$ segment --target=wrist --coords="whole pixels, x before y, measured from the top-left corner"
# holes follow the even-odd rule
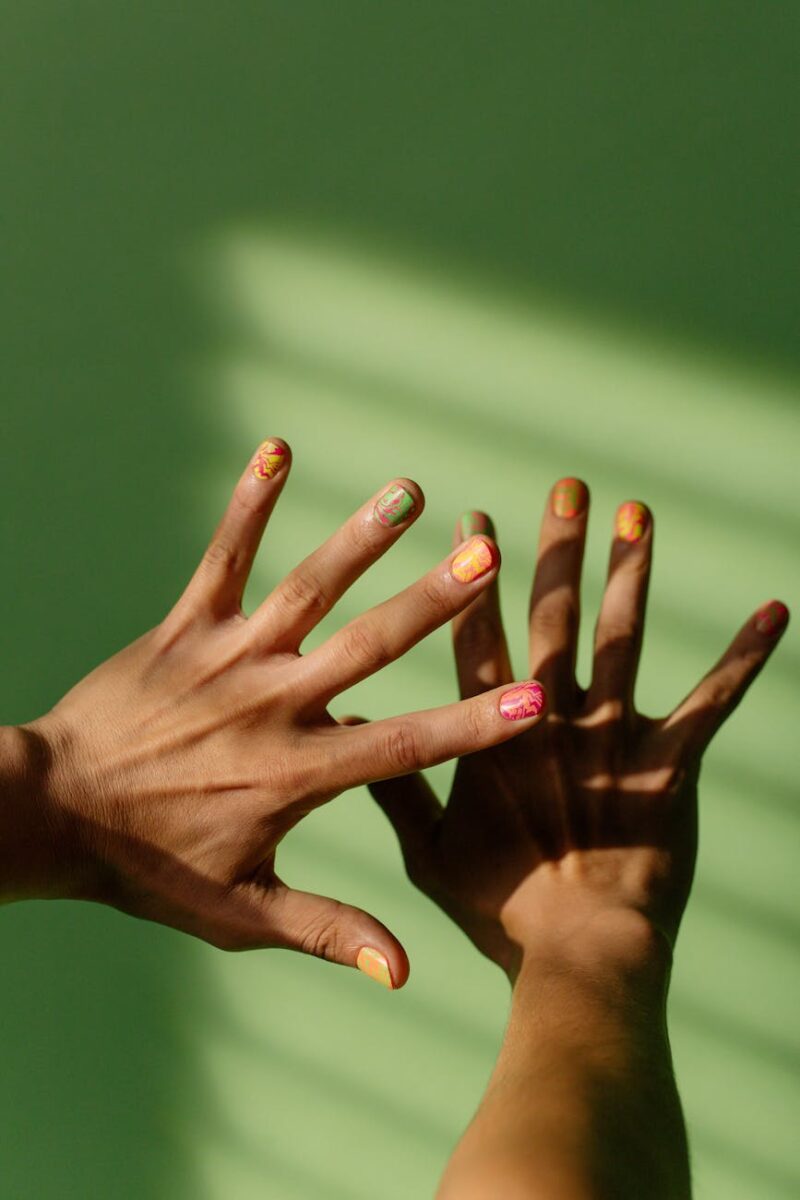
[[[45,731],[45,721],[39,721],[23,726],[0,727],[0,903],[23,899],[66,897],[75,893],[74,879],[77,860],[76,839],[53,782],[56,774],[54,746]]]
[[[634,909],[620,908],[594,911],[584,917],[551,924],[524,942],[515,971],[510,977],[515,994],[539,990],[543,979],[563,990],[607,1003],[645,1005],[651,1012],[664,1010],[672,962],[672,948],[665,934],[645,915]]]

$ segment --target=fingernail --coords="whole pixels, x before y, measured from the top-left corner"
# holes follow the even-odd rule
[[[502,717],[507,720],[520,720],[529,718],[537,715],[543,711],[546,705],[546,697],[542,686],[534,681],[517,686],[502,694],[500,698],[499,710]]]
[[[459,526],[461,539],[464,540],[478,534],[485,534],[493,538],[495,537],[495,527],[490,517],[484,513],[476,510],[466,512],[460,517]]]
[[[754,627],[759,633],[774,636],[783,631],[788,621],[789,611],[786,605],[779,601],[773,600],[764,605],[754,616]]]
[[[483,575],[493,567],[495,562],[495,557],[491,544],[482,537],[473,537],[469,543],[456,555],[451,564],[451,573],[456,580],[462,583],[468,583]]]
[[[624,541],[631,543],[638,542],[644,536],[649,522],[649,512],[642,503],[631,501],[621,505],[617,511],[615,527],[617,536]]]
[[[586,509],[588,501],[588,490],[585,484],[578,478],[568,477],[557,482],[553,489],[551,499],[551,507],[554,515],[561,518],[572,519],[582,514]]]
[[[394,987],[386,957],[376,949],[364,946],[359,952],[356,964],[359,970],[388,989],[393,991]]]
[[[258,448],[252,469],[254,476],[265,481],[274,478],[285,465],[287,461],[287,447],[273,440],[266,440]]]
[[[378,521],[384,526],[393,527],[401,523],[415,510],[416,504],[413,496],[400,485],[393,485],[379,498],[374,507],[374,513]]]

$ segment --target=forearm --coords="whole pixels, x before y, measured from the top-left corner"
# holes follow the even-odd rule
[[[683,1200],[690,1196],[688,1153],[680,1104],[672,1070],[664,1010],[668,965],[656,950],[655,961],[609,964],[596,957],[585,960],[534,954],[527,957],[514,988],[510,1020],[498,1061],[480,1108],[454,1154],[441,1185],[439,1200],[518,1200]]]

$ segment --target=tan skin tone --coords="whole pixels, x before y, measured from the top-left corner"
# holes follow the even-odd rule
[[[511,1019],[499,1060],[483,1102],[448,1167],[439,1196],[446,1199],[545,1197],[549,1200],[650,1197],[678,1200],[689,1195],[688,1155],[666,1037],[665,1002],[672,951],[693,878],[697,833],[697,785],[701,756],[717,728],[734,709],[772,651],[786,622],[767,632],[751,616],[715,667],[668,717],[653,720],[638,713],[633,702],[653,544],[652,516],[638,542],[613,539],[607,585],[596,628],[593,678],[586,691],[575,680],[580,576],[588,513],[588,492],[583,512],[570,518],[555,516],[549,499],[543,520],[530,609],[530,671],[548,690],[546,720],[513,742],[460,759],[448,803],[443,807],[421,775],[375,784],[372,791],[398,833],[409,875],[508,976],[513,986]],[[460,694],[471,699],[512,679],[495,582],[453,621]]]
[[[45,896],[89,898],[182,930],[224,948],[289,947],[353,967],[363,946],[375,949],[386,959],[391,987],[403,986],[410,968],[402,946],[377,919],[342,902],[291,888],[277,875],[276,854],[280,841],[304,815],[349,787],[431,764],[511,737],[534,722],[504,720],[498,708],[502,688],[444,708],[392,718],[361,729],[343,728],[328,714],[328,704],[338,693],[387,664],[473,601],[496,575],[500,559],[490,539],[491,567],[481,577],[462,583],[451,573],[452,555],[399,595],[356,619],[306,656],[299,653],[303,640],[355,580],[397,541],[423,510],[422,492],[411,480],[396,480],[416,502],[413,512],[396,526],[383,525],[375,516],[376,493],[324,545],[290,573],[248,618],[241,609],[242,595],[261,536],[290,470],[289,448],[279,443],[284,452],[279,473],[264,480],[247,466],[205,556],[181,598],[162,623],[80,681],[49,714],[25,726],[0,730],[0,876],[3,900]]]

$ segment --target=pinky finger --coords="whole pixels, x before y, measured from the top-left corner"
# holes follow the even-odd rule
[[[436,764],[498,744],[533,726],[542,718],[546,704],[544,689],[538,682],[529,680],[493,690],[454,704],[350,728],[332,727],[320,735],[329,739],[326,756],[331,770],[331,790],[340,791],[363,784],[410,774]]]
[[[701,753],[722,724],[738,705],[769,657],[788,624],[789,610],[781,601],[770,601],[757,611],[739,632],[720,660],[667,719],[664,725],[665,730],[672,730],[681,744]]]

